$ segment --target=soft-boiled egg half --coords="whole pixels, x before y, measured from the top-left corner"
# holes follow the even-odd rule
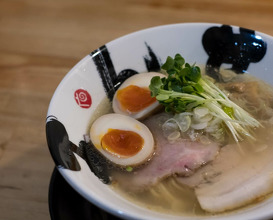
[[[90,137],[93,144],[97,149],[100,152],[108,159],[114,163],[121,166],[133,166],[138,165],[147,161],[152,155],[154,151],[154,141],[153,136],[149,129],[142,123],[131,117],[119,114],[112,113],[101,116],[92,124],[90,131]]]
[[[142,119],[144,118],[160,107],[160,105],[155,97],[151,97],[151,93],[149,89],[150,81],[154,76],[165,77],[163,74],[155,72],[149,72],[147,73],[142,73],[136,74],[126,79],[118,89],[115,94],[113,99],[112,106],[115,113],[123,114],[128,115],[136,119]]]

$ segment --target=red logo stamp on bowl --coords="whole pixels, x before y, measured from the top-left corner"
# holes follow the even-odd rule
[[[75,91],[74,96],[75,99],[78,105],[83,108],[90,108],[91,104],[92,104],[92,100],[90,95],[87,91],[82,89],[79,89]]]

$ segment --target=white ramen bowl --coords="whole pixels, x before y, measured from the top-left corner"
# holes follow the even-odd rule
[[[272,71],[273,67],[273,38],[262,33],[228,25],[203,23],[185,23],[154,27],[136,32],[117,39],[106,44],[85,57],[71,69],[61,82],[54,94],[49,106],[46,127],[46,131],[49,148],[54,161],[59,171],[68,183],[87,200],[110,213],[124,219],[145,219],[149,220],[184,219],[219,219],[223,220],[238,219],[268,219],[273,216],[273,197],[248,208],[226,214],[205,217],[175,216],[153,211],[137,205],[129,201],[114,191],[109,185],[105,184],[92,172],[84,158],[77,152],[80,141],[84,140],[84,135],[89,133],[90,122],[97,107],[107,97],[111,99],[114,88],[127,77],[135,73],[157,70],[167,57],[180,53],[188,63],[197,63],[198,65],[216,68],[230,68],[240,72],[252,74],[273,85]]]

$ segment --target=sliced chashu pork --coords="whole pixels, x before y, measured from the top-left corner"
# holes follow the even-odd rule
[[[218,144],[212,143],[205,145],[198,142],[194,142],[187,140],[180,139],[180,140],[174,143],[170,143],[163,135],[161,126],[164,121],[169,117],[167,114],[160,114],[152,117],[145,121],[144,122],[149,128],[151,131],[153,133],[156,145],[156,150],[154,155],[150,161],[146,165],[139,169],[138,169],[131,173],[124,176],[119,174],[114,175],[114,179],[118,180],[123,186],[132,189],[139,189],[147,187],[154,185],[159,181],[167,177],[175,174],[182,176],[189,176],[193,174],[199,167],[214,159],[218,152],[219,148]]]
[[[271,193],[273,190],[273,148],[270,141],[270,136],[272,136],[272,129],[261,129],[264,133],[264,139],[269,139],[262,143],[256,142],[253,147],[250,143],[242,143],[240,147],[236,144],[226,146],[221,149],[219,154],[213,162],[200,169],[193,175],[187,178],[177,178],[180,182],[191,187],[195,187],[195,193],[200,204],[203,209],[210,212],[223,212],[223,211],[235,209],[248,204],[264,195]],[[243,148],[243,153],[239,150]]]
[[[234,170],[232,169],[236,170],[239,165],[240,161],[244,159],[245,157],[238,146],[235,144],[231,144],[225,146],[220,149],[219,153],[214,160],[196,171],[195,174],[188,177],[179,177],[177,178],[179,182],[191,188],[194,188],[200,185],[200,184],[211,183],[213,179],[215,179],[222,175],[225,171]]]

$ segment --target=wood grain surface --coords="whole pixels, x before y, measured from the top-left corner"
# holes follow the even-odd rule
[[[102,45],[116,38],[134,31],[159,25],[187,22],[206,22],[221,23],[240,26],[273,35],[273,0],[130,0],[28,0],[0,0],[0,220],[7,220],[23,219],[28,220],[38,220],[50,219],[48,208],[48,189],[50,178],[54,165],[48,150],[45,135],[45,122],[48,105],[56,87],[68,71],[85,55]]]

